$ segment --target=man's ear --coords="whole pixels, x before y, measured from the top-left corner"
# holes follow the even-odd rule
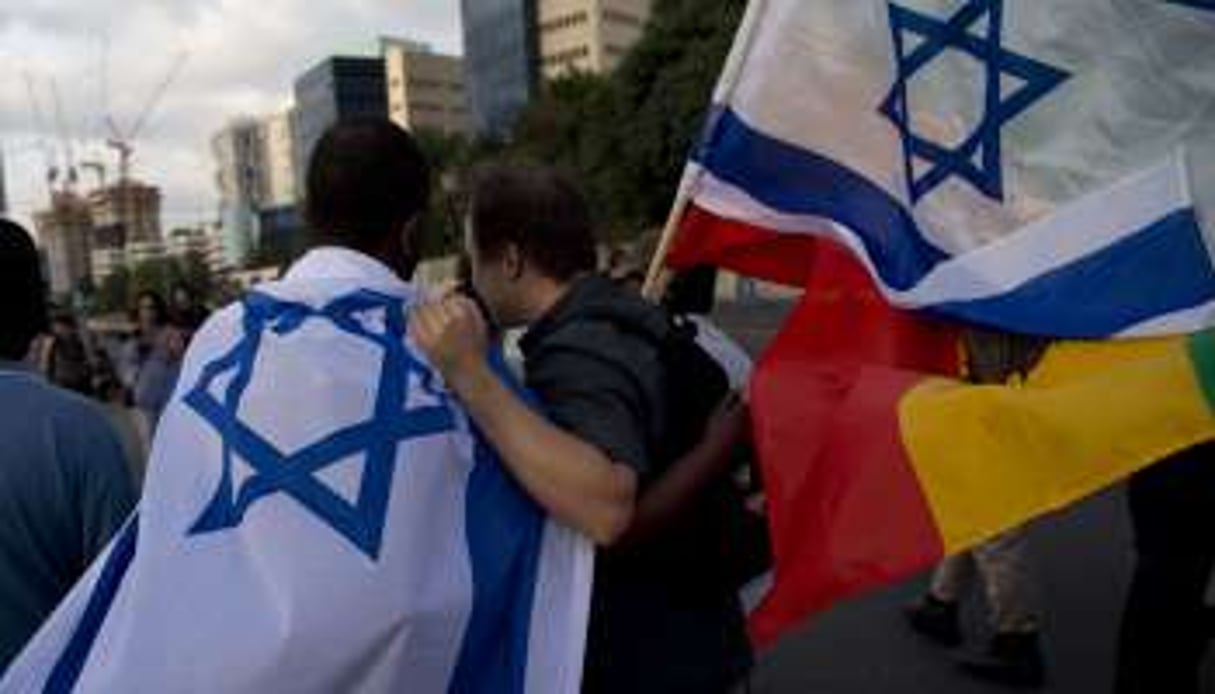
[[[522,278],[525,266],[525,261],[520,247],[514,243],[508,243],[504,250],[503,260],[505,265],[506,276],[514,282]]]
[[[400,239],[401,251],[407,260],[415,263],[420,261],[419,252],[419,247],[420,215],[417,215],[404,224],[400,232]]]

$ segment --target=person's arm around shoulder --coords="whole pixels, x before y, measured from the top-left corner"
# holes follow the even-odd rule
[[[700,441],[682,456],[641,495],[630,527],[619,544],[625,546],[642,544],[669,531],[688,519],[696,504],[703,499],[706,491],[730,475],[734,453],[740,445],[750,445],[750,413],[748,405],[735,393],[731,393],[719,406],[708,423]]]
[[[547,512],[604,546],[613,545],[631,524],[638,484],[636,472],[624,465],[615,463],[598,448],[551,424],[506,387],[492,370],[486,358],[488,343],[486,326],[475,304],[467,298],[455,296],[413,309],[409,325],[414,340],[458,398],[520,484]]]

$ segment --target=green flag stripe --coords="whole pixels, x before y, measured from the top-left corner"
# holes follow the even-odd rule
[[[1215,330],[1192,335],[1188,341],[1188,349],[1190,358],[1193,364],[1202,390],[1204,394],[1209,408],[1215,411]]]

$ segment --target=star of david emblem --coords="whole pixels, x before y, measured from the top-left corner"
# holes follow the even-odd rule
[[[1067,72],[1006,49],[1002,42],[1003,0],[967,0],[952,16],[944,20],[889,2],[889,13],[897,63],[897,78],[889,94],[878,110],[894,123],[901,135],[906,175],[913,204],[918,202],[951,177],[957,177],[971,184],[984,195],[1002,202],[1004,198],[1001,146],[1002,129],[1071,76]],[[934,142],[914,130],[907,85],[913,77],[951,49],[965,53],[982,64],[985,76],[982,116],[974,130],[955,147]],[[1004,77],[1017,79],[1021,83],[1006,94],[1001,88]],[[908,33],[924,39],[909,51]],[[917,160],[928,164],[928,169],[918,176],[915,167]]]
[[[192,536],[237,528],[253,504],[273,495],[285,494],[373,560],[378,559],[399,446],[407,441],[454,430],[455,421],[445,398],[435,387],[431,373],[404,345],[405,321],[401,299],[364,290],[340,298],[319,309],[253,292],[243,301],[242,337],[229,351],[202,369],[198,381],[184,398],[185,404],[201,417],[222,437],[223,467],[218,489],[189,531]],[[287,454],[238,416],[242,397],[253,380],[258,351],[268,330],[285,338],[312,319],[326,321],[338,330],[368,342],[384,353],[371,418],[328,432],[319,432],[315,441]],[[353,455],[363,457],[364,469],[353,503],[322,481],[317,474],[330,467],[349,463]],[[437,404],[406,407],[410,378]],[[254,471],[238,488],[234,483],[234,466],[237,455]],[[369,326],[366,316],[382,315],[382,327]],[[290,403],[283,402],[284,411],[289,411]],[[227,378],[226,387],[215,387]]]

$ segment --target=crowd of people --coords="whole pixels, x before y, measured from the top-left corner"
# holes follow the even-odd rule
[[[187,284],[176,284],[167,299],[154,290],[144,290],[138,294],[125,322],[109,324],[93,329],[70,309],[52,306],[49,311],[49,327],[34,339],[25,362],[44,375],[50,383],[101,403],[123,435],[124,441],[137,481],[141,478],[141,466],[153,436],[157,421],[174,389],[182,360],[192,335],[205,321],[210,312]]]
[[[412,339],[496,451],[505,468],[537,505],[595,542],[597,553],[583,692],[725,692],[744,682],[753,663],[739,590],[769,567],[746,406],[737,393],[746,383],[750,359],[705,317],[712,305],[712,280],[694,273],[673,281],[662,306],[649,303],[638,294],[643,264],[616,257],[612,274],[599,272],[589,203],[570,179],[545,167],[497,166],[481,172],[474,182],[466,218],[466,280],[460,290],[412,308],[409,320]],[[131,335],[93,336],[71,314],[58,310],[46,323],[36,252],[25,231],[6,221],[0,228],[0,298],[4,303],[0,399],[8,415],[0,423],[6,453],[0,463],[0,653],[0,672],[123,520],[135,496],[121,465],[121,445],[97,408],[77,395],[137,409],[145,437],[151,435],[171,396],[191,336],[206,320],[206,311],[185,287],[174,291],[168,303],[152,292],[139,295]],[[1195,692],[1197,666],[1211,628],[1201,599],[1212,565],[1210,526],[1199,522],[1215,508],[1210,451],[1204,447],[1136,478],[1131,493],[1140,560],[1124,625],[1119,692]],[[308,218],[318,237],[303,263],[330,259],[369,274],[389,272],[408,282],[417,264],[416,222],[427,201],[428,168],[411,136],[388,122],[356,120],[331,128],[317,146],[308,174]],[[973,672],[1034,687],[1045,679],[1037,638],[1042,619],[1034,602],[1023,594],[1022,535],[1013,532],[972,552],[995,612],[991,659],[971,665]],[[914,629],[950,646],[961,640],[956,618],[965,558],[940,567],[927,595],[907,615]],[[967,343],[972,378],[981,383],[1007,382],[1041,355],[1041,344],[986,335]],[[506,330],[524,330],[519,346],[523,382],[543,405],[543,416],[503,382],[487,356]],[[69,486],[49,482],[65,474],[80,479]]]

